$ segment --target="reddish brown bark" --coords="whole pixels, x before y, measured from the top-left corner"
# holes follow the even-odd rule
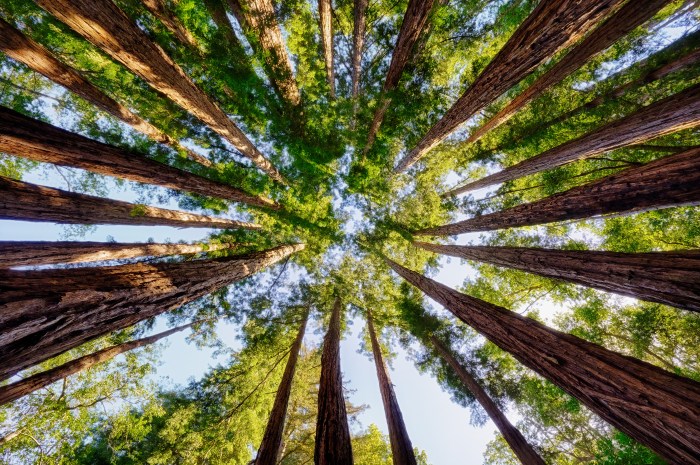
[[[476,379],[456,358],[450,349],[440,340],[431,335],[430,340],[441,358],[453,369],[464,385],[473,395],[486,412],[517,457],[523,465],[545,465],[544,461],[523,436],[520,432],[508,419]]]
[[[107,199],[50,188],[14,180],[0,176],[0,219],[46,222],[53,222],[61,224],[109,224],[132,225],[159,225],[183,227],[260,229],[259,225],[240,221],[213,217]]]
[[[680,206],[690,206],[700,204],[700,146],[687,151],[662,158],[641,166],[629,168],[585,185],[576,187],[540,200],[493,213],[476,217],[455,223],[425,229],[415,232],[416,235],[450,235],[550,223],[558,221],[581,219],[611,213],[622,214]]]
[[[23,271],[0,270],[0,379],[4,379],[18,372],[62,353],[97,337],[125,328],[183,305],[223,287],[247,277],[303,248],[302,244],[280,246],[264,251],[223,258],[172,263],[141,263],[117,266]]]
[[[334,54],[333,41],[332,13],[331,0],[318,0],[319,24],[327,79],[330,90],[330,99],[336,99],[335,84],[335,75],[333,58]]]
[[[18,399],[55,382],[110,360],[120,354],[155,343],[159,340],[190,327],[191,323],[147,337],[131,341],[100,350],[96,352],[65,363],[46,371],[41,372],[7,385],[0,386],[0,406]]]
[[[324,339],[321,366],[321,375],[319,383],[318,410],[315,441],[314,458],[315,465],[353,465],[351,443],[343,390],[340,362],[340,334],[342,305],[339,296],[335,300],[331,316],[328,331]]]
[[[199,45],[194,37],[168,8],[163,0],[142,0],[142,2],[148,11],[160,21],[180,42],[196,50],[199,50]]]
[[[694,463],[700,452],[700,383],[671,373],[645,362],[613,352],[574,336],[554,330],[534,320],[481,300],[461,293],[401,266],[390,260],[386,261],[394,271],[492,342],[514,356],[518,360],[580,401],[592,411],[629,436],[645,445],[671,463],[680,464]]]
[[[366,11],[370,0],[354,0],[354,23],[353,36],[352,73],[352,97],[357,99],[359,92],[359,86],[361,71],[362,56],[366,31]]]
[[[195,84],[173,60],[157,45],[110,0],[36,0],[37,4],[66,24],[83,37],[106,52],[113,58],[147,82],[155,89],[195,116],[228,141],[273,179],[279,182],[284,182],[282,176],[258,150],[232,120],[200,89]]]
[[[400,160],[394,171],[398,173],[405,171],[424,155],[475,114],[530,74],[535,68],[561,50],[574,43],[595,27],[598,22],[622,4],[624,0],[542,0],[470,87],[434,126],[428,132],[410,153]]]
[[[289,356],[282,379],[279,386],[262,441],[255,460],[255,465],[277,465],[282,443],[286,416],[296,365],[304,336],[308,318],[308,308],[304,315],[295,340],[291,347]]]
[[[370,311],[368,309],[367,314],[367,323],[372,347],[372,351],[384,409],[385,415],[387,422],[392,451],[393,465],[408,465],[417,464],[412,444],[409,437],[392,384],[386,369]]]
[[[611,252],[541,249],[518,247],[498,247],[443,245],[415,242],[418,247],[437,253],[513,268],[551,278],[563,280],[615,293],[685,309],[700,312],[700,251],[659,252],[645,253],[617,253]]]

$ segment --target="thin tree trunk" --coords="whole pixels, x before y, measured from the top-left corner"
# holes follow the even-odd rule
[[[315,465],[353,465],[351,443],[343,390],[340,362],[340,334],[342,305],[339,296],[335,300],[330,320],[328,331],[324,339],[321,366],[321,375],[319,383],[318,410],[315,441],[314,458]]]
[[[430,336],[431,342],[442,359],[453,369],[464,385],[473,395],[486,412],[517,457],[523,465],[545,465],[544,461],[523,436],[520,432],[508,419],[475,378],[456,358],[448,347],[435,336]]]
[[[354,0],[354,19],[353,42],[352,67],[352,98],[356,99],[359,94],[359,89],[360,77],[362,69],[362,56],[366,31],[366,11],[370,0]]]
[[[561,50],[574,43],[590,31],[606,16],[622,4],[623,0],[541,0],[527,19],[523,22],[496,56],[467,90],[436,124],[427,133],[411,152],[401,159],[393,171],[396,173],[403,172],[475,114],[530,74],[535,68]]]
[[[197,51],[201,51],[199,45],[194,37],[168,8],[163,0],[142,0],[143,4],[150,13],[163,23],[167,30],[171,32],[176,37],[178,41]]]
[[[517,269],[549,278],[560,279],[578,284],[640,299],[664,304],[692,311],[700,312],[700,251],[659,252],[643,253],[620,253],[610,252],[542,249],[519,247],[498,247],[476,246],[441,245],[422,242],[413,242],[417,246],[436,253],[474,260]]]
[[[412,465],[417,464],[412,444],[409,437],[392,384],[386,369],[372,319],[371,313],[367,309],[367,324],[371,342],[374,361],[380,388],[383,405],[388,427],[389,435],[392,451],[393,465]]]
[[[260,229],[259,225],[240,221],[213,217],[113,200],[50,188],[14,180],[0,176],[0,219],[26,221],[51,222],[62,224],[108,224],[131,225],[154,225],[205,228],[229,228]]]
[[[242,45],[235,32],[227,15],[225,5],[221,2],[224,0],[204,0],[204,4],[217,27],[226,39],[227,43],[232,49],[231,55],[236,56],[240,56],[242,60],[246,57],[245,50]]]
[[[159,340],[190,327],[192,323],[176,327],[166,331],[147,337],[131,341],[100,350],[96,352],[65,363],[46,371],[41,372],[7,385],[0,386],[0,406],[18,399],[50,385],[55,382],[110,360],[120,354],[155,343]]]
[[[321,35],[321,39],[326,71],[326,75],[330,90],[330,99],[336,99],[335,83],[334,58],[332,16],[332,11],[331,0],[318,0],[319,23]]]
[[[24,271],[0,270],[0,379],[4,379],[95,338],[130,326],[184,305],[232,283],[243,279],[285,258],[303,248],[303,244],[281,246],[264,251],[217,259],[197,260],[182,262],[141,263],[118,266]]]
[[[458,292],[387,259],[388,265],[397,273],[495,344],[512,355],[518,360],[580,401],[592,411],[627,435],[645,445],[671,463],[681,465],[695,462],[700,452],[700,383],[671,373],[645,362],[613,352],[574,336],[554,330],[536,321],[503,308]]]
[[[81,242],[25,241],[0,241],[0,268],[6,268],[20,266],[95,262],[140,257],[150,257],[171,255],[190,254],[233,248],[235,244],[202,243],[194,244],[140,243]]]
[[[685,152],[664,157],[644,165],[632,167],[590,183],[532,202],[455,223],[425,229],[415,232],[416,235],[450,235],[550,223],[559,221],[581,219],[610,213],[624,214],[671,207],[700,205],[700,146]]]
[[[269,418],[264,435],[255,460],[255,465],[277,465],[282,444],[286,415],[298,356],[301,348],[309,313],[308,308],[303,316],[303,320],[299,328],[297,336],[291,347],[289,356],[282,379],[278,388],[274,403]]]
[[[137,131],[160,143],[167,145],[177,151],[186,153],[189,158],[205,166],[212,166],[211,162],[206,158],[180,145],[179,142],[144,120],[116,101],[92,84],[74,69],[58,60],[51,52],[22,33],[0,17],[0,49],[11,58],[21,63],[74,93],[111,115],[127,124]]]
[[[143,79],[158,91],[198,118],[234,146],[274,180],[284,183],[283,177],[259,151],[233,121],[201,90],[194,83],[174,61],[157,45],[110,0],[36,0],[37,4],[66,24],[83,37],[106,52],[132,72]]]

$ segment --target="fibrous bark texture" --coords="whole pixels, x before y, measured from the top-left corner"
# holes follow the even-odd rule
[[[430,339],[438,354],[453,370],[464,385],[473,395],[486,412],[517,457],[523,465],[545,465],[544,461],[527,441],[516,427],[511,423],[498,406],[476,379],[457,359],[449,348],[435,336],[431,336]]]
[[[63,224],[109,224],[132,225],[153,225],[206,228],[231,228],[260,229],[259,225],[240,221],[193,214],[185,212],[141,205],[59,190],[14,180],[0,176],[0,219],[27,221],[52,222]]]
[[[74,69],[60,61],[49,51],[0,18],[0,49],[11,58],[25,65],[56,83],[62,86],[157,142],[167,145],[178,151],[184,151],[190,159],[206,166],[213,165],[208,159],[190,150],[183,147],[175,140],[135,114],[93,85]]]
[[[415,232],[416,235],[453,235],[469,232],[484,231],[549,223],[559,221],[581,219],[610,213],[623,214],[679,206],[690,206],[700,204],[700,146],[681,153],[665,157],[641,166],[629,168],[585,185],[579,186],[537,201],[520,205],[504,210],[476,217],[455,223],[425,229]]]
[[[142,2],[149,12],[159,20],[180,42],[196,50],[199,50],[199,45],[194,37],[167,7],[163,0],[142,0]]]
[[[304,336],[308,318],[308,308],[304,315],[295,340],[291,347],[289,356],[282,379],[279,386],[262,441],[255,460],[255,465],[277,465],[279,454],[281,448],[287,411],[296,365]]]
[[[331,0],[318,0],[319,23],[321,34],[321,39],[326,71],[326,75],[330,90],[330,98],[334,100],[336,96],[335,87],[335,83],[334,58],[332,16],[332,11]]]
[[[360,81],[362,56],[366,31],[366,11],[370,0],[355,0],[354,3],[353,50],[352,59],[352,97],[357,99],[359,92],[359,83]]]
[[[467,90],[436,124],[432,127],[412,151],[400,160],[394,171],[399,174],[407,169],[477,112],[484,108],[509,89],[530,74],[535,68],[560,50],[574,43],[595,27],[598,22],[622,4],[624,0],[541,0],[529,16],[520,26],[496,56]]]
[[[394,465],[413,465],[417,464],[414,452],[399,406],[392,384],[386,369],[370,311],[367,311],[367,318],[368,330],[370,337],[374,361],[378,379],[386,419],[388,427]]]
[[[97,173],[194,193],[205,196],[223,198],[262,208],[280,209],[279,205],[269,199],[249,194],[240,189],[187,172],[156,161],[139,154],[96,141],[28,117],[7,108],[0,107],[0,151],[37,161],[84,169]]]
[[[258,150],[232,120],[200,89],[195,84],[173,60],[157,45],[110,0],[36,0],[37,4],[66,24],[83,37],[106,52],[113,58],[147,82],[155,89],[201,120],[234,146],[274,180],[284,182],[282,176]]]
[[[0,387],[0,405],[6,404],[52,384],[57,381],[90,368],[101,363],[108,361],[120,354],[155,343],[159,340],[192,326],[192,324],[187,324],[144,338],[138,339],[100,350],[96,352],[65,363],[51,369],[33,375],[16,382]]]
[[[0,380],[112,331],[120,330],[183,305],[232,283],[241,280],[303,248],[302,244],[280,246],[264,251],[224,258],[173,263],[141,263],[108,267],[86,267],[71,269],[34,270],[28,271],[0,270]]]
[[[353,465],[352,450],[347,415],[343,393],[342,376],[340,365],[340,334],[342,305],[340,298],[336,298],[334,304],[327,333],[324,339],[321,366],[321,375],[319,383],[318,410],[315,441],[314,460],[315,465]]]
[[[466,295],[401,266],[387,259],[390,268],[502,349],[510,353],[519,361],[579,400],[592,411],[632,438],[647,446],[669,462],[680,465],[696,462],[700,452],[700,383],[674,374],[637,359],[619,354],[574,336],[554,330],[536,321],[506,309]]]
[[[643,253],[621,253],[597,251],[560,250],[517,247],[500,247],[441,245],[422,242],[414,242],[417,246],[433,252],[513,268],[551,278],[559,279],[615,293],[685,309],[700,312],[700,251],[659,252]]]

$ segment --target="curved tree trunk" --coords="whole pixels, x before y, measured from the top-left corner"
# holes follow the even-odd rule
[[[173,60],[157,45],[110,0],[36,0],[37,4],[66,24],[83,37],[103,50],[158,91],[198,118],[230,143],[273,179],[283,183],[284,179],[274,167],[258,150],[232,120],[200,89],[195,84]]]
[[[577,337],[554,330],[536,321],[500,307],[458,292],[387,259],[387,263],[394,271],[492,342],[515,357],[519,361],[579,400],[592,411],[629,436],[645,445],[671,463],[681,465],[695,462],[700,452],[700,383],[671,373],[645,362],[613,352]]]
[[[41,372],[7,385],[0,386],[0,406],[13,401],[45,387],[57,381],[110,360],[120,354],[155,343],[159,340],[190,327],[191,323],[147,337],[131,341],[100,350],[96,352],[65,363],[46,371]]]
[[[330,88],[330,98],[335,100],[336,96],[335,86],[334,55],[333,40],[332,11],[331,0],[318,0],[319,23],[321,35],[322,46],[324,57],[327,80]]]
[[[641,166],[626,169],[620,172],[537,201],[520,205],[500,211],[476,217],[455,223],[425,229],[415,232],[416,235],[454,235],[469,232],[484,231],[542,224],[560,221],[588,218],[605,214],[627,214],[635,212],[681,206],[700,205],[700,146],[687,151],[662,158]]]
[[[223,258],[172,263],[141,263],[118,266],[22,271],[0,270],[0,380],[8,378],[18,372],[62,353],[95,338],[130,326],[184,305],[232,283],[243,279],[303,248],[303,244],[281,246],[264,251]]]
[[[453,369],[464,385],[473,395],[486,412],[517,457],[523,465],[545,465],[544,461],[523,436],[520,432],[508,419],[475,378],[456,358],[448,347],[435,336],[431,336],[430,340],[441,358]]]
[[[154,225],[205,228],[231,228],[260,229],[259,225],[240,221],[213,217],[113,200],[50,188],[14,180],[0,176],[0,219],[26,221],[53,222],[61,224],[108,224],[131,225]]]
[[[335,300],[330,320],[328,331],[324,339],[321,363],[321,375],[319,383],[318,410],[315,441],[314,458],[315,465],[352,465],[353,463],[350,435],[343,392],[342,375],[340,365],[340,333],[342,304],[338,296]]]
[[[301,348],[309,313],[308,308],[304,315],[295,340],[291,347],[289,356],[282,379],[278,388],[274,403],[269,418],[264,435],[255,460],[255,465],[277,465],[282,444],[286,415],[298,356]]]
[[[394,465],[414,465],[417,463],[411,441],[407,432],[395,393],[384,363],[380,347],[373,323],[371,313],[367,309],[367,322],[372,348],[373,355],[382,398],[383,405],[388,427]]]
[[[141,0],[146,9],[154,16],[176,37],[179,42],[186,45],[195,50],[200,51],[199,45],[194,37],[185,27],[167,6],[163,0]]]
[[[354,0],[354,18],[352,62],[351,66],[352,72],[352,98],[357,98],[359,94],[359,85],[362,68],[362,56],[366,31],[366,11],[370,0]]]
[[[0,17],[0,49],[11,58],[25,65],[79,96],[157,142],[167,145],[177,151],[186,153],[189,158],[205,166],[212,166],[211,162],[206,158],[182,146],[174,139],[138,116],[106,94],[87,80],[74,69],[58,60],[51,52],[22,33]]]
[[[527,19],[523,22],[496,56],[467,90],[436,124],[427,133],[411,152],[401,159],[393,171],[396,173],[403,172],[475,114],[530,74],[535,68],[561,50],[574,43],[595,27],[597,23],[622,4],[623,0],[541,0]]]
[[[551,278],[560,279],[593,288],[685,309],[700,312],[700,251],[635,253],[542,249],[519,247],[500,247],[441,245],[422,242],[413,242],[417,246],[436,253],[508,267]]]

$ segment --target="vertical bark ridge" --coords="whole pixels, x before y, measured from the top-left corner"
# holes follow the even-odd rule
[[[357,98],[359,94],[359,86],[362,67],[362,56],[366,31],[366,11],[370,0],[354,0],[354,17],[353,34],[352,71],[352,98]]]
[[[143,4],[150,13],[154,16],[176,37],[179,42],[186,45],[195,50],[199,51],[200,47],[196,39],[169,9],[163,0],[142,0]]]
[[[326,75],[330,90],[329,93],[331,100],[336,98],[334,60],[333,34],[332,17],[332,11],[331,0],[318,0],[319,23],[321,34],[321,39],[325,65]]]

